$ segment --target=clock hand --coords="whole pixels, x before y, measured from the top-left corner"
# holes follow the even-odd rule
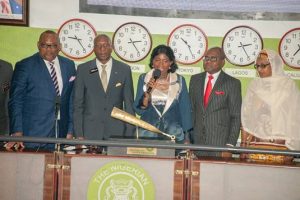
[[[244,46],[244,47],[252,45],[253,44],[245,44],[241,46],[237,46],[240,47]]]
[[[181,36],[181,40],[187,45],[188,45],[186,40],[184,40]]]
[[[191,46],[189,45],[187,45],[190,53],[191,55],[192,57],[193,55],[193,54],[191,50]]]
[[[84,51],[85,49],[82,44],[81,41],[83,39],[77,39],[77,40],[82,48],[83,48]]]
[[[298,50],[292,55],[295,56],[300,50],[300,44],[298,44]]]
[[[132,43],[137,52],[139,53],[139,51],[136,46],[135,43],[137,41],[132,41],[131,37],[130,40],[131,41],[127,43]]]
[[[242,42],[239,43],[242,45],[237,47],[242,47],[243,50],[248,58],[249,58],[249,56],[246,51],[244,47],[245,45],[242,44]],[[247,46],[248,46],[248,45],[247,44]]]
[[[72,37],[68,36],[68,38],[72,39],[76,39],[77,41],[77,37]]]
[[[81,41],[83,39],[78,38],[75,34],[74,37],[70,37],[68,38],[75,39],[76,39],[82,48],[84,51],[85,49],[82,44]]]
[[[193,54],[191,50],[191,47],[186,40],[184,40],[181,36],[181,39],[187,46],[191,55],[193,56]]]
[[[132,43],[143,42],[139,40],[140,41],[132,41],[132,40],[129,42],[127,43]]]

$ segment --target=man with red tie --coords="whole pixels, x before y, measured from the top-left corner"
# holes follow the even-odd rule
[[[231,146],[235,146],[240,132],[240,125],[241,121],[240,117],[241,113],[241,104],[242,100],[241,93],[241,84],[239,80],[228,75],[222,69],[225,63],[225,56],[223,50],[218,47],[213,47],[207,51],[203,61],[204,72],[194,75],[191,77],[189,89],[192,107],[193,130],[191,136],[192,140],[194,144],[219,146],[223,147],[227,145]],[[219,153],[210,152],[196,152],[196,155],[203,156],[219,156]],[[222,153],[222,156],[232,156],[227,153]]]

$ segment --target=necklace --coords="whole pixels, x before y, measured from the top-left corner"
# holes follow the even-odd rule
[[[166,77],[160,77],[156,82],[159,84],[169,84],[169,72]]]

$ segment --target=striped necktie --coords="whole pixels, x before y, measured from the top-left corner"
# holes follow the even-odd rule
[[[57,96],[60,96],[59,86],[58,84],[56,72],[54,66],[54,62],[49,62],[50,68],[50,72],[51,78],[55,87],[55,89]]]

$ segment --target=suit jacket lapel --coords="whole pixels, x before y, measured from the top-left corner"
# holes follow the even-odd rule
[[[96,63],[96,59],[94,59],[91,65],[87,67],[89,67],[88,74],[89,72],[89,76],[93,83],[95,83],[95,84],[97,87],[98,88],[97,91],[103,91],[101,92],[105,93],[104,90],[99,74],[99,71],[98,71],[91,73],[90,74],[91,70],[95,69],[100,70],[97,67]]]
[[[224,73],[222,70],[218,77],[218,79],[217,79],[213,88],[210,95],[207,107],[208,107],[211,101],[213,101],[213,100],[215,96],[214,94],[216,90],[217,91],[220,87],[221,85],[224,81]]]
[[[178,78],[177,74],[173,73],[170,73],[170,83],[172,83],[176,82],[177,83],[169,86],[168,98],[166,102],[166,104],[163,111],[162,115],[169,109],[172,104],[173,106],[173,101],[175,100],[180,89],[180,83],[179,85],[180,81],[176,79],[178,79]]]
[[[204,103],[203,99],[204,97],[204,93],[205,81],[206,73],[204,72],[205,73],[201,73],[199,77],[199,79],[197,85],[200,85],[199,91],[197,91],[197,93],[199,96],[199,98],[201,102],[199,102],[201,105],[202,111],[206,110],[204,108]]]
[[[37,55],[37,59],[38,65],[36,66],[40,66],[38,70],[42,73],[38,73],[42,76],[40,77],[45,77],[47,82],[47,87],[52,88],[53,95],[54,94],[56,94],[54,84],[48,69],[43,59],[40,55]]]
[[[117,67],[113,58],[112,60],[112,67],[110,75],[108,84],[106,93],[107,93],[115,87],[114,84],[118,79],[118,65]]]
[[[58,57],[59,63],[59,64],[61,72],[62,79],[63,85],[63,89],[61,95],[63,96],[65,91],[66,91],[65,89],[67,85],[68,82],[67,77],[67,70],[65,65],[63,61],[59,58]]]

